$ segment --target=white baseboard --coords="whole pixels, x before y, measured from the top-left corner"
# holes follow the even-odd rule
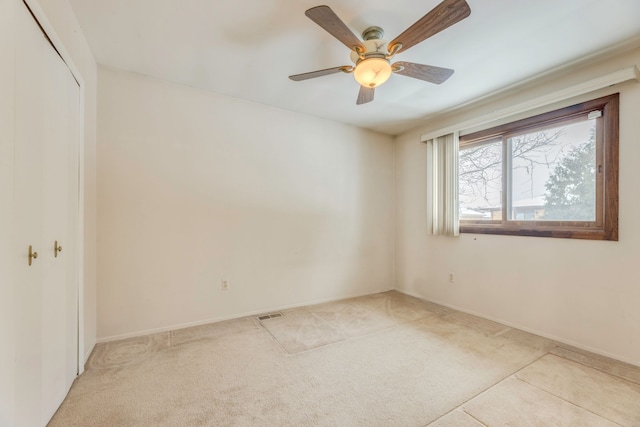
[[[95,347],[95,343],[94,343],[89,350],[85,353],[84,362],[85,363],[87,362],[89,358]]]
[[[559,337],[514,323],[490,316],[461,307],[435,300],[427,299],[413,292],[401,289],[395,289],[395,291],[426,301],[440,305],[465,313],[473,315],[495,322],[543,337],[549,339],[583,350],[623,362],[632,365],[640,367],[640,361],[632,361],[618,355],[610,353],[601,349],[595,348],[576,342]]]

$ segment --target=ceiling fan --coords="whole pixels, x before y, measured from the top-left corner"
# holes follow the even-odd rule
[[[357,82],[361,85],[357,100],[358,105],[373,101],[375,88],[384,82],[394,73],[426,81],[431,83],[440,84],[447,80],[455,71],[450,69],[402,61],[391,64],[390,60],[397,54],[406,50],[462,20],[470,15],[471,9],[465,0],[445,0],[390,42],[382,40],[384,33],[382,28],[375,26],[365,29],[362,34],[364,41],[360,41],[337,15],[327,6],[318,6],[307,10],[304,14],[341,42],[351,50],[350,58],[355,65],[342,66],[289,76],[291,80],[300,81],[340,72],[353,73]]]

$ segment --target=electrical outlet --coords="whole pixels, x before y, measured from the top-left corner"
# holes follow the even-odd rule
[[[449,273],[449,283],[454,283],[454,273]]]
[[[229,284],[228,280],[222,280],[221,285],[221,290],[225,291],[229,289]]]

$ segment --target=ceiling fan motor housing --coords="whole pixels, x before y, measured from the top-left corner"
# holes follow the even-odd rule
[[[371,26],[373,27],[369,27],[362,32],[362,36],[363,40],[382,39],[384,35],[384,31],[381,27],[375,26]]]
[[[378,39],[370,39],[362,41],[366,49],[363,55],[365,59],[374,58],[384,58],[388,54],[387,47],[388,42],[386,40]],[[356,51],[351,51],[350,58],[355,65],[362,60]]]

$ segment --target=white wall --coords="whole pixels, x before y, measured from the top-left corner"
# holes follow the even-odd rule
[[[96,342],[96,190],[96,141],[97,65],[87,42],[76,19],[68,0],[26,0],[40,19],[39,12],[43,12],[47,23],[51,25],[53,32],[49,35],[65,58],[70,61],[75,68],[74,72],[79,73],[83,82],[84,110],[84,143],[83,147],[84,167],[83,197],[84,201],[84,301],[84,320],[81,328],[83,333],[84,349],[85,356],[89,355]],[[45,30],[49,31],[49,27],[45,25]]]
[[[284,307],[393,289],[393,138],[353,127],[132,74],[99,67],[98,170],[98,339],[126,336]],[[221,291],[222,279],[229,280],[230,290]]]
[[[594,93],[591,98],[620,91],[620,188],[619,242],[607,242],[561,239],[463,234],[458,238],[431,236],[427,232],[426,146],[419,141],[420,135],[504,108],[636,64],[640,64],[640,51],[636,50],[587,66],[583,64],[561,75],[528,85],[517,92],[429,122],[417,129],[399,136],[396,141],[397,252],[396,261],[396,285],[402,291],[528,330],[635,364],[640,366],[640,281],[636,272],[640,255],[640,199],[638,195],[640,147],[640,83],[626,83]],[[561,105],[569,105],[591,97],[587,96],[568,101]],[[448,272],[455,272],[455,284],[448,283]]]

